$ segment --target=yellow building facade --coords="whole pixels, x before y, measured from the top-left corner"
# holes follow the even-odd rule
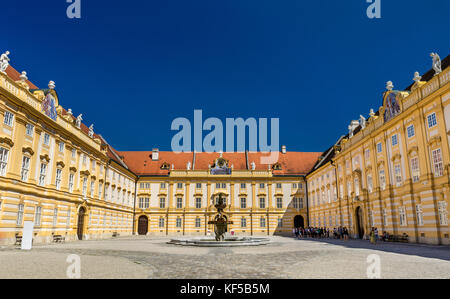
[[[386,91],[383,96],[383,104],[375,114],[372,110],[367,120],[363,117],[349,125],[349,133],[341,138],[329,149],[323,153],[307,178],[308,184],[309,212],[311,225],[332,228],[342,225],[350,229],[350,233],[355,237],[363,237],[368,235],[372,227],[376,227],[380,234],[385,231],[392,235],[407,235],[410,242],[437,244],[450,244],[448,217],[450,191],[449,178],[450,154],[450,79],[449,56],[442,63],[443,71],[437,74],[433,69],[421,76],[417,72],[414,77],[415,83],[403,91],[394,91],[392,82],[388,82]]]

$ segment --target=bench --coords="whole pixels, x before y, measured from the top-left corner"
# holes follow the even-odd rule
[[[112,235],[112,237],[116,237],[120,236],[120,234],[116,232],[113,232]]]
[[[61,243],[65,242],[65,236],[59,235],[53,235],[53,242],[57,243]]]
[[[386,241],[395,242],[408,242],[409,240],[407,233],[402,235],[389,235]]]

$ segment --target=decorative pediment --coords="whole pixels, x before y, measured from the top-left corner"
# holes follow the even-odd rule
[[[433,146],[435,144],[437,145],[441,143],[441,136],[437,135],[438,136],[434,136],[428,141],[428,145],[430,146]]]
[[[102,177],[100,180],[99,178],[99,183],[103,183],[104,181],[104,179]]]
[[[282,170],[282,168],[281,164],[277,162],[278,163],[275,163],[272,167],[273,170]]]
[[[96,176],[94,175],[92,175],[91,178],[91,180],[96,180]]]
[[[412,156],[418,153],[418,147],[416,146],[411,147],[408,151],[408,156]]]
[[[377,163],[377,167],[384,166],[384,160],[379,160]]]
[[[166,162],[164,162],[160,167],[160,169],[165,170],[169,170],[170,168],[170,164]]]
[[[59,165],[59,167],[64,168],[65,166],[64,162],[62,161],[57,161],[56,164],[57,168]]]
[[[401,159],[401,155],[398,153],[396,153],[391,159],[391,161],[396,162],[394,161],[399,161]]]
[[[77,168],[72,166],[73,167],[71,167],[68,169],[72,172],[77,172]]]
[[[24,147],[23,146],[22,151],[25,155],[27,153],[32,156],[33,154],[34,156],[34,152],[32,148],[30,147]]]
[[[4,144],[10,147],[13,147],[14,146],[14,142],[8,137],[0,137],[0,144]]]
[[[399,91],[394,91],[390,90],[384,93],[383,104],[383,112],[384,122],[387,122],[393,118],[401,112],[400,102],[401,94]]]
[[[49,158],[48,154],[43,154],[45,155],[40,155],[40,160],[44,162],[48,162],[46,163],[50,162],[50,156]]]
[[[80,171],[80,175],[85,176],[89,176],[90,174],[89,170],[83,170],[85,171]]]
[[[59,106],[58,102],[58,98],[56,93],[54,89],[47,89],[43,91],[44,93],[44,97],[42,101],[42,105],[41,112],[45,114],[46,116],[55,121],[57,120],[57,109],[55,109]]]
[[[222,157],[217,158],[214,162],[210,169],[210,173],[214,175],[230,175],[232,170],[233,169],[229,167],[229,161],[225,159],[221,156]]]

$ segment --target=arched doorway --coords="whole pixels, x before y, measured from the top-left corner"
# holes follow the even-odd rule
[[[80,207],[78,214],[77,234],[79,240],[83,240],[84,226],[84,220],[86,213],[86,211],[84,207]]]
[[[303,216],[299,215],[298,215],[294,217],[294,227],[299,228],[301,227],[304,228],[304,220]]]
[[[141,235],[146,235],[148,231],[148,217],[143,215],[138,218],[138,234]]]
[[[361,207],[357,207],[355,211],[356,219],[356,228],[359,238],[361,238],[362,239],[364,235],[364,231],[363,216],[362,208]]]

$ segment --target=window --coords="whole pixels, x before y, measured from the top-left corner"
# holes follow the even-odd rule
[[[435,176],[438,177],[443,175],[443,165],[442,161],[441,148],[432,151],[432,158],[434,173]]]
[[[392,145],[392,146],[396,146],[398,143],[398,135],[396,134],[391,137]]]
[[[72,160],[73,159],[77,158],[76,157],[76,150],[74,147],[71,151]]]
[[[437,114],[433,113],[427,116],[428,128],[431,128],[437,125],[436,115]]]
[[[377,146],[377,153],[381,153],[382,151],[382,143],[378,143]]]
[[[282,188],[282,184],[281,183],[277,183],[276,185],[276,189],[281,189]]]
[[[200,183],[196,183],[196,187],[197,189],[201,189],[202,188],[202,184]]]
[[[242,217],[241,220],[241,227],[244,228],[246,227],[247,221],[246,223],[246,218]]]
[[[347,189],[348,197],[351,197],[352,188],[351,183],[349,180],[347,183]]]
[[[277,201],[277,208],[281,209],[283,207],[283,203],[282,198],[277,198],[276,201],[277,199],[276,203]]]
[[[241,183],[240,186],[241,189],[246,189],[246,184],[245,183]]]
[[[103,185],[100,181],[99,186],[98,192],[98,196],[101,200],[102,196]]]
[[[28,178],[30,163],[30,158],[26,156],[23,156],[22,162],[21,179],[21,180],[25,182],[29,179]]]
[[[59,190],[60,190],[61,185],[62,169],[58,168],[56,170],[56,177],[55,181],[56,189]]]
[[[84,154],[82,156],[82,164],[85,165],[86,165],[87,161],[87,156],[88,155]],[[113,171],[113,179],[115,179],[115,174]]]
[[[265,185],[264,183],[260,183],[259,187],[262,189],[266,186]]]
[[[72,173],[70,173],[69,178],[69,192],[73,192],[74,180],[74,174]]]
[[[372,175],[370,174],[368,175],[367,176],[367,180],[368,192],[371,193],[372,193],[373,189],[373,184]]]
[[[165,189],[166,188],[166,184],[165,183],[161,183],[160,185],[160,189]]]
[[[160,217],[159,220],[159,226],[160,228],[164,228],[165,226],[165,219],[162,217]]]
[[[354,180],[355,196],[359,196],[360,195],[360,191],[359,178],[357,177],[356,176]]]
[[[160,197],[160,208],[163,209],[165,208],[165,204],[166,200],[164,197]]]
[[[144,183],[140,183],[139,186],[140,189],[144,189]]]
[[[8,155],[9,151],[6,149],[2,147],[0,147],[0,176],[4,176],[6,175],[7,163],[8,159]]]
[[[380,186],[381,190],[385,190],[386,186],[386,183],[385,172],[383,169],[379,171]]]
[[[261,228],[265,228],[266,226],[266,219],[263,217],[261,217],[260,220],[260,226]]]
[[[31,137],[33,136],[34,130],[34,126],[30,124],[26,124],[26,135],[30,136]]]
[[[40,226],[41,224],[42,207],[38,206],[36,208],[35,218],[34,220],[35,226]]]
[[[418,182],[420,177],[420,171],[419,166],[418,157],[413,157],[415,158],[412,158],[410,162],[411,162],[411,175],[413,183]]]
[[[83,197],[86,197],[87,193],[87,178],[83,178],[82,187],[82,193]]]
[[[16,223],[19,227],[20,226],[22,225],[24,209],[24,205],[23,204],[19,204],[18,206],[18,210]]]
[[[266,198],[262,197],[261,196],[259,204],[261,209],[265,208],[265,199]]]
[[[45,146],[46,145],[48,146],[50,142],[50,135],[48,133],[44,133],[44,138],[43,142]]]
[[[182,226],[182,219],[179,217],[177,217],[176,222],[176,226],[177,228],[181,228]]]
[[[365,152],[365,158],[367,161],[370,157],[370,149],[366,149]]]
[[[417,225],[422,226],[424,225],[423,218],[423,214],[422,207],[419,203],[417,206],[416,204],[416,211]]]
[[[282,218],[279,217],[277,222],[277,226],[280,228],[283,227],[283,223]]]
[[[60,153],[64,152],[64,146],[65,146],[64,142],[59,142],[59,152],[62,152]]]
[[[399,208],[399,214],[400,226],[406,226],[407,224],[406,213],[405,208],[406,207],[402,206],[400,207]]]
[[[394,171],[395,175],[396,186],[401,186],[402,182],[402,179],[401,168],[400,164],[396,164],[394,167]]]
[[[12,112],[6,111],[4,115],[4,124],[6,124],[8,126],[12,127],[13,125],[14,114],[10,113]]]
[[[438,207],[439,221],[440,225],[448,225],[448,216],[447,205],[446,201],[439,201],[438,203]]]
[[[247,201],[246,198],[242,198],[241,197],[240,202],[241,209],[244,209],[248,206],[246,205]]]
[[[292,184],[292,189],[297,189],[297,184],[295,183]]]
[[[199,209],[202,207],[202,198],[198,197],[197,199],[196,197],[196,208]]]
[[[195,220],[195,226],[196,228],[200,228],[201,226],[201,220],[198,216]]]
[[[96,161],[94,160],[92,160],[92,170],[95,171],[96,165]]]
[[[183,207],[183,199],[181,198],[177,198],[177,202],[176,206],[179,210],[180,209]]]
[[[407,137],[410,138],[415,136],[415,130],[414,125],[411,125],[407,127]]]
[[[54,209],[53,220],[53,226],[55,227],[57,225],[57,221],[58,209],[56,208]],[[90,218],[91,220],[91,217]]]
[[[93,181],[91,181],[90,190],[90,196],[93,197],[95,188],[95,182]]]
[[[149,198],[147,197],[143,197],[139,198],[139,208],[141,209],[145,209],[149,208]]]
[[[387,226],[388,224],[388,219],[387,210],[385,209],[382,210],[383,216],[383,222],[384,226]]]
[[[178,189],[182,189],[183,187],[183,183],[177,183],[177,187]]]
[[[43,163],[41,163],[40,169],[39,184],[40,186],[44,186],[45,184],[46,172],[47,168],[47,164]]]

